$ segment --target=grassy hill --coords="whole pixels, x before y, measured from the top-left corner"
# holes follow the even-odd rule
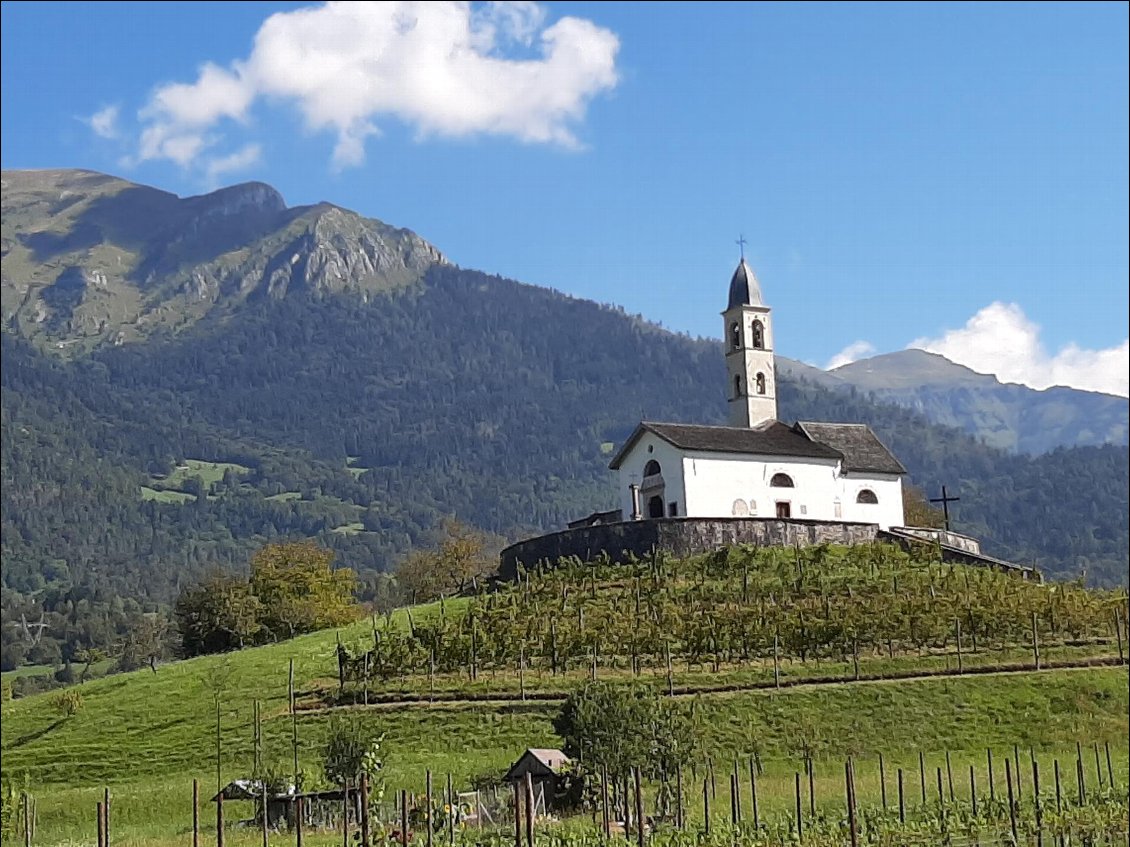
[[[877,797],[876,756],[885,754],[887,767],[916,773],[919,751],[930,769],[943,766],[947,751],[962,770],[972,764],[982,773],[986,747],[1005,757],[1015,744],[1051,768],[1051,758],[1072,759],[1076,742],[1110,744],[1115,777],[1126,784],[1129,698],[1126,667],[1084,666],[1117,657],[1112,639],[1067,639],[1044,643],[1043,663],[1068,662],[1081,667],[956,675],[954,645],[934,644],[920,654],[899,648],[892,656],[870,653],[862,659],[858,682],[851,662],[829,656],[785,663],[786,687],[773,688],[771,659],[722,660],[716,668],[679,667],[674,682],[697,707],[702,737],[701,764],[716,762],[723,775],[729,763],[756,755],[762,763],[764,813],[790,809],[793,774],[806,754],[815,759],[821,803],[835,806],[843,756],[859,757],[861,792]],[[294,661],[300,767],[317,775],[320,748],[338,708],[338,643],[357,649],[373,643],[373,632],[418,633],[485,612],[486,597],[402,609],[388,616],[227,655],[201,657],[80,685],[82,709],[66,718],[53,708],[55,693],[5,703],[1,721],[4,779],[27,784],[37,797],[41,844],[71,844],[92,832],[92,810],[103,784],[114,794],[116,844],[172,844],[183,838],[190,816],[191,779],[199,778],[208,797],[216,782],[216,687],[220,683],[221,778],[225,781],[252,773],[254,701],[262,705],[266,762],[290,772],[292,751],[287,672]],[[474,684],[463,668],[431,675],[412,670],[367,692],[393,701],[345,708],[384,733],[388,787],[421,791],[426,771],[451,776],[462,788],[481,773],[499,775],[526,747],[559,746],[552,723],[565,690],[582,683],[590,672],[579,666],[557,675],[533,662],[521,678],[502,660],[482,667]],[[630,603],[617,600],[637,590],[631,569],[600,573],[587,584],[589,610],[608,600],[630,619]],[[495,596],[500,607],[526,592],[532,603],[574,581],[567,570],[541,575]],[[979,647],[996,665],[1025,665],[1024,649]],[[610,655],[597,670],[601,678],[631,678],[627,663]],[[852,598],[866,594],[863,575],[847,572],[839,586],[852,585]],[[667,575],[676,586],[703,564],[694,559]],[[667,683],[664,671],[645,668],[640,676],[662,690]],[[836,580],[810,573],[834,597]],[[918,674],[910,679],[870,679],[896,671]],[[1029,586],[1016,590],[1054,596],[1057,589]],[[723,589],[725,576],[715,572],[703,583]],[[433,691],[453,697],[452,702],[426,702]],[[350,683],[342,700],[357,699],[357,684]],[[938,581],[935,595],[945,599],[945,585]],[[795,604],[803,591],[779,600]],[[967,653],[965,670],[977,665]]]

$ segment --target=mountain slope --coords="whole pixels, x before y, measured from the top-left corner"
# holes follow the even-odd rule
[[[1038,391],[1018,384],[1003,384],[993,377],[954,363],[937,354],[911,349],[853,362],[830,371],[822,383],[830,387],[852,388],[921,413],[933,422],[961,428],[993,446],[1012,451],[1038,455],[1061,446],[1095,446],[1105,444],[1126,444],[1130,427],[1130,405],[1125,398],[1058,386]]]
[[[428,266],[445,261],[436,249],[406,230],[399,230],[328,204],[288,209],[280,194],[262,182],[238,185],[202,196],[185,198],[90,171],[7,171],[2,174],[3,321],[6,326],[38,342],[85,349],[183,330],[204,316],[256,297],[281,297],[294,288],[323,294],[351,291],[365,295],[416,283]]]
[[[725,374],[720,344],[677,336],[609,307],[450,265],[415,236],[328,206],[280,212],[267,187],[250,185],[187,201],[96,175],[68,172],[37,193],[5,187],[4,276],[5,310],[0,441],[4,615],[105,607],[107,614],[73,637],[86,643],[111,638],[121,598],[140,598],[152,609],[211,566],[242,567],[255,546],[280,537],[316,537],[364,575],[369,596],[386,588],[376,577],[450,514],[508,538],[554,528],[615,500],[608,456],[640,419],[721,423]],[[976,529],[992,553],[1038,563],[1053,575],[1072,576],[1085,566],[1094,581],[1126,582],[1127,451],[1125,447],[1067,450],[1037,460],[1006,454],[952,428],[934,426],[914,412],[783,373],[779,388],[781,418],[870,422],[911,471],[911,481],[933,492],[942,482],[961,495],[956,528]],[[94,273],[84,262],[110,248],[136,263],[107,281],[107,301],[145,303],[117,323],[89,324],[89,304],[101,301],[84,289],[65,321],[43,297],[66,265]],[[98,228],[98,245],[81,247],[74,234],[78,219]],[[235,257],[227,283],[210,288],[217,257]],[[185,280],[202,279],[206,295],[185,311]],[[32,262],[47,232],[59,261]],[[70,206],[52,207],[60,188],[82,195]],[[212,213],[237,222],[208,236]],[[119,210],[132,190],[131,201],[148,212],[131,217]],[[277,257],[289,270],[279,277],[264,269]],[[287,227],[296,221],[305,234],[294,239]],[[32,227],[47,220],[59,231]]]

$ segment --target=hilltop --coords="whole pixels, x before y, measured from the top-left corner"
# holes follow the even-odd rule
[[[142,616],[167,607],[179,590],[213,567],[242,570],[254,549],[275,538],[315,537],[363,577],[362,598],[387,606],[401,601],[386,574],[408,550],[429,543],[442,519],[452,515],[508,540],[561,528],[569,520],[613,505],[608,459],[640,419],[721,423],[724,374],[720,343],[676,335],[622,310],[459,267],[413,234],[326,204],[289,209],[271,188],[255,183],[187,199],[88,171],[5,172],[0,457],[5,667],[28,662],[9,624],[44,614],[53,629],[32,663],[56,665],[84,646],[114,649]],[[933,494],[943,484],[960,495],[955,528],[983,537],[985,551],[1070,579],[1085,570],[1091,583],[1124,584],[1128,551],[1128,449],[1113,445],[1062,449],[1034,457],[1009,454],[915,412],[783,372],[779,384],[780,415],[784,418],[868,423],[910,470],[909,482]]]

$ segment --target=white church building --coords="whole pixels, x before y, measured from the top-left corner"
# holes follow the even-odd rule
[[[668,517],[711,518],[743,517],[868,523],[885,530],[904,523],[902,481],[905,468],[866,425],[799,421],[790,426],[777,420],[772,311],[763,301],[759,282],[743,257],[731,279],[727,309],[723,313],[728,378],[729,426],[713,426],[641,422],[609,464],[619,474],[620,519],[643,520]]]

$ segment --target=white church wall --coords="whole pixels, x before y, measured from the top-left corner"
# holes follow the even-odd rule
[[[633,507],[630,489],[630,485],[645,485],[644,471],[649,461],[655,461],[659,464],[663,480],[662,496],[665,515],[669,515],[672,502],[676,505],[678,516],[686,516],[686,500],[681,452],[669,443],[651,433],[645,433],[621,463],[619,471],[620,504],[624,521],[630,519]],[[660,494],[657,489],[641,489],[640,498],[641,514],[646,519],[649,515],[649,499]]]
[[[875,474],[866,476],[855,474],[846,474],[839,478],[839,496],[844,520],[879,524],[881,529],[887,529],[891,526],[899,526],[904,523],[902,482],[900,476],[888,474]],[[860,493],[866,489],[874,494],[878,503],[859,503]]]
[[[832,507],[839,491],[836,475],[837,461],[780,457],[686,453],[683,459],[683,471],[688,517],[776,517],[778,502],[788,503],[790,515],[793,519],[837,520]],[[793,488],[773,487],[769,484],[776,473],[785,473],[793,482]]]

